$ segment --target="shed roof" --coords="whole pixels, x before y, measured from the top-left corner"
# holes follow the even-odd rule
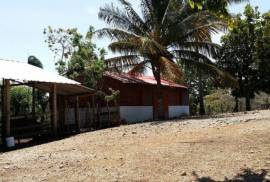
[[[59,94],[66,95],[72,95],[85,94],[94,92],[94,90],[84,86],[80,83],[75,81],[56,74],[49,72],[37,67],[33,66],[29,64],[15,61],[5,60],[1,59],[0,62],[0,79],[7,79],[23,83],[34,83],[36,87],[46,91],[51,91],[51,83],[53,83],[57,85],[57,91]]]
[[[154,77],[152,76],[135,75],[125,74],[121,74],[109,72],[107,72],[106,71],[105,76],[107,76],[120,81],[123,83],[128,83],[141,84],[156,85],[157,83]],[[161,82],[162,85],[164,86],[180,88],[187,88],[187,86],[176,83],[166,80],[162,79]]]

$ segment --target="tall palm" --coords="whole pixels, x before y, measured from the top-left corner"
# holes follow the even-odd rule
[[[100,8],[99,18],[105,21],[110,27],[101,29],[95,32],[100,37],[109,37],[113,42],[109,45],[109,49],[114,52],[122,54],[121,55],[107,60],[107,63],[110,68],[114,68],[127,70],[131,73],[144,72],[147,67],[151,69],[157,82],[158,103],[161,104],[161,78],[177,81],[183,81],[183,74],[180,67],[175,63],[179,61],[183,64],[191,66],[204,71],[210,72],[222,78],[231,82],[235,80],[230,75],[216,68],[210,57],[216,56],[219,46],[211,42],[211,34],[223,31],[226,27],[226,23],[220,19],[218,15],[209,10],[206,5],[199,7],[191,7],[188,0],[141,0],[141,16],[136,12],[130,3],[126,0],[119,0],[122,7],[121,9],[111,4]],[[158,114],[156,113],[156,119]]]

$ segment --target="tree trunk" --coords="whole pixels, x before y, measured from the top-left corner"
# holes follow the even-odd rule
[[[204,103],[204,99],[203,86],[201,74],[199,76],[199,113],[200,115],[204,115],[206,114],[205,109]]]
[[[162,87],[161,83],[161,79],[160,70],[158,67],[153,73],[157,83],[157,90],[156,92],[157,96],[156,100],[157,98],[157,103],[154,114],[154,120],[159,120],[163,114],[162,107],[162,92],[161,87]]]
[[[250,97],[248,94],[245,99],[246,101],[246,111],[251,111],[251,104]]]
[[[233,111],[235,112],[239,112],[239,100],[237,96],[235,96],[235,107]]]

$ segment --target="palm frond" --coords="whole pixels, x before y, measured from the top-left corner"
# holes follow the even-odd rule
[[[122,69],[126,67],[135,65],[140,63],[141,61],[140,56],[138,55],[125,55],[123,56],[115,57],[107,59],[105,61],[106,64],[108,69],[112,69],[117,68]]]
[[[179,38],[176,39],[180,40],[184,40],[186,39],[188,40],[192,39],[196,41],[211,41],[211,38],[213,34],[219,34],[217,33],[226,31],[227,27],[226,23],[218,21],[217,22],[213,22],[206,24],[200,25],[202,26],[195,27],[187,31],[184,35]]]
[[[135,43],[128,40],[122,40],[124,41],[119,41],[111,43],[108,47],[113,53],[118,53],[126,55],[132,54],[136,54],[140,52],[140,47]]]
[[[177,57],[179,59],[189,59],[196,60],[201,59],[199,60],[205,63],[212,64],[213,64],[209,58],[205,55],[200,53],[201,52],[186,50],[176,50],[172,51],[174,53],[175,57]]]
[[[125,30],[129,32],[131,32],[137,35],[143,35],[144,33],[144,32],[141,28],[137,26],[135,22],[131,22],[133,21],[128,17],[126,13],[122,11],[118,8],[114,7],[114,5],[113,4],[109,5],[108,4],[101,8],[98,14],[99,19],[103,20],[104,21],[108,24],[119,29]]]
[[[141,0],[141,11],[145,22],[149,27],[151,30],[151,23],[149,26],[149,23],[153,22],[154,14],[154,10],[152,4],[152,0]]]
[[[174,47],[175,47],[179,50],[186,50],[190,51],[199,52],[204,55],[208,55],[210,57],[216,57],[216,56],[219,52],[221,47],[218,44],[210,42],[199,42],[193,41],[195,42],[185,42],[175,43]]]
[[[162,78],[167,79],[165,80],[170,80],[179,83],[184,83],[184,75],[179,65],[173,62],[167,58],[165,57],[160,57],[159,61],[161,68],[161,74]]]
[[[205,74],[212,75],[214,79],[219,79],[224,85],[232,87],[238,87],[238,82],[232,75],[227,72],[221,70],[216,67],[215,65],[207,63],[201,62],[199,60],[185,59],[179,59],[180,64],[184,65],[189,69],[193,69],[202,71]]]
[[[133,8],[131,4],[125,0],[119,0],[120,2],[124,7],[129,18],[130,20],[131,18],[132,22],[144,32],[147,33],[149,32],[149,28],[148,27],[145,23]]]
[[[213,44],[211,39],[212,35],[226,30],[227,26],[226,21],[220,17],[218,11],[211,11],[207,6],[213,5],[212,9],[218,6],[210,3],[212,0],[205,0],[201,8],[197,7],[193,8],[189,5],[188,0],[141,0],[142,16],[136,12],[128,0],[118,0],[123,7],[120,9],[112,5],[107,5],[101,8],[99,14],[99,18],[105,21],[110,27],[96,31],[97,37],[108,37],[113,41],[109,46],[110,50],[115,53],[119,53],[124,56],[109,59],[107,63],[109,67],[116,68],[133,72],[139,72],[143,70],[147,64],[150,64],[156,79],[160,79],[158,73],[170,80],[180,80],[184,77],[181,69],[174,61],[178,59],[182,60],[183,65],[190,65],[197,69],[200,69],[210,73],[216,78],[222,78],[231,83],[235,83],[233,78],[225,72],[220,71],[211,60],[215,57],[219,50],[218,44]],[[242,0],[227,0],[226,3],[235,2],[239,2]]]
[[[134,34],[123,30],[118,29],[106,28],[102,28],[104,29],[100,29],[94,32],[94,34],[98,36],[98,38],[108,37],[109,38],[112,40],[126,40],[137,37],[138,36]]]
[[[146,37],[136,37],[136,38],[128,40],[120,41],[111,43],[109,46],[109,49],[114,52],[117,52],[125,54],[134,53],[140,53],[142,56],[147,55],[154,55],[158,54],[161,55],[165,55],[169,56],[170,54],[166,47],[163,46],[154,40]]]
[[[227,26],[226,22],[214,14],[206,10],[197,12],[192,12],[189,14],[187,16],[185,12],[180,12],[174,16],[178,17],[173,20],[167,27],[166,34],[165,32],[164,36],[169,38],[166,39],[170,42],[171,42],[193,38],[201,41],[206,40],[211,40],[211,34],[214,34],[226,30]]]
[[[132,75],[135,75],[139,73],[140,74],[146,73],[147,69],[147,65],[149,62],[149,60],[145,60],[141,62],[132,66],[128,73]]]

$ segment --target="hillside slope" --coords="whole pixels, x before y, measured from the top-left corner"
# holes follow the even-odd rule
[[[82,134],[62,140],[15,151],[0,154],[0,181],[198,181],[206,179],[218,180],[231,179],[235,178],[237,174],[243,174],[254,179],[269,178],[270,172],[270,111],[255,111],[247,113],[232,114],[209,119],[194,119],[130,125],[87,133]],[[254,174],[248,171],[249,168]]]

